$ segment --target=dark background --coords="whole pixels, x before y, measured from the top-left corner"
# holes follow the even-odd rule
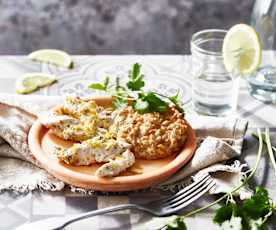
[[[189,41],[192,34],[197,31],[206,28],[216,28],[227,29],[237,23],[244,22],[249,23],[253,0],[0,0],[0,55],[7,54],[26,54],[34,50],[42,48],[53,48],[62,49],[72,54],[174,54],[189,53]]]

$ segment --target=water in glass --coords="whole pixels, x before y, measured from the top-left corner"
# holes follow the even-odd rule
[[[204,30],[193,35],[191,42],[191,49],[193,62],[192,71],[194,79],[193,84],[193,104],[196,111],[202,114],[219,116],[228,114],[236,109],[238,96],[239,77],[233,77],[233,75],[226,70],[223,62],[222,49],[223,39],[226,33],[224,30]]]

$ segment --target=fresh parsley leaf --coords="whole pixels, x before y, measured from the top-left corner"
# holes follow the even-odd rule
[[[89,88],[99,90],[101,90],[105,91],[106,90],[103,84],[99,83],[93,83],[89,85]]]
[[[187,229],[186,225],[184,221],[184,217],[180,216],[176,216],[173,220],[168,223],[165,229],[166,230],[187,230]]]
[[[145,95],[144,100],[148,101],[150,105],[150,111],[153,112],[166,112],[168,108],[168,103],[164,101],[157,96],[156,95],[155,93],[151,92],[150,92]]]
[[[215,215],[213,219],[214,222],[221,225],[224,222],[230,220],[233,214],[234,210],[235,208],[236,210],[236,207],[234,203],[228,203],[227,205],[220,207],[217,211],[216,209]]]
[[[267,190],[260,186],[257,186],[255,189],[255,196],[258,195],[259,196],[263,196],[267,201],[269,198]]]
[[[89,85],[89,88],[98,90],[107,91],[107,90],[109,83],[109,77],[106,77],[103,83],[93,83]]]
[[[183,105],[181,101],[179,99],[179,92],[180,92],[178,88],[176,95],[169,97],[168,98],[175,106],[178,111],[182,113],[184,113]]]
[[[264,188],[258,187],[257,186],[255,194],[249,199],[248,199],[243,203],[242,208],[243,212],[245,212],[247,216],[255,220],[261,218],[259,217],[263,217],[270,212],[271,206],[269,197],[267,192]]]
[[[132,68],[133,69],[129,71],[129,76],[128,74],[129,80],[127,83],[127,87],[132,90],[135,91],[139,91],[145,85],[144,80],[144,75],[140,74],[141,66],[140,64],[136,63],[135,63]]]
[[[141,114],[143,114],[149,112],[149,108],[150,106],[148,102],[146,101],[141,100],[143,99],[136,99],[138,100],[134,101],[133,106],[134,110]]]
[[[147,102],[148,106],[145,112],[166,112],[168,108],[168,103],[159,98],[154,92],[150,92],[146,93],[139,93],[138,97],[139,103],[140,104],[143,102]],[[146,104],[147,103],[143,103],[145,107]],[[136,105],[136,103],[133,104]],[[134,107],[133,107],[134,109],[136,108]]]
[[[264,230],[268,228],[266,222],[268,218],[272,215],[275,208],[274,204],[269,197],[268,192],[264,188],[260,187],[256,187],[255,193],[251,198],[244,201],[240,203],[233,203],[227,204],[218,209],[215,214],[214,218],[214,222],[220,225],[222,229],[242,229],[249,230],[253,229],[260,230]]]

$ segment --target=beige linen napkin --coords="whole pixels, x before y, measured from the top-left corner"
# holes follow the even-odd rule
[[[6,94],[0,94],[0,191],[11,190],[18,192],[26,192],[36,189],[40,189],[53,191],[62,190],[65,184],[47,173],[32,156],[28,147],[27,137],[29,129],[36,117],[48,111],[54,106],[62,102],[63,97],[47,96],[22,96]],[[244,166],[238,160],[232,165],[217,164],[238,156],[241,154],[243,139],[247,126],[247,122],[239,119],[224,119],[195,116],[189,117],[187,114],[187,119],[192,125],[196,132],[199,147],[191,161],[178,172],[163,184],[157,186],[158,188],[167,189],[181,188],[186,183],[188,176],[193,175],[194,180],[203,173],[210,172],[216,180],[218,186],[212,191],[213,193],[224,192],[228,190],[234,185],[240,182],[243,175],[242,171]],[[73,191],[83,191],[85,190],[71,187]]]

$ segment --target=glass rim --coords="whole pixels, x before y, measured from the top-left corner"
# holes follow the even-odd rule
[[[191,47],[191,53],[193,49],[194,50],[206,55],[217,56],[217,57],[221,57],[223,56],[222,49],[220,52],[216,51],[211,51],[207,49],[204,49],[198,46],[199,45],[195,42],[197,41],[201,41],[200,36],[206,33],[215,33],[222,34],[226,35],[227,31],[228,30],[220,29],[205,29],[197,32],[192,35],[190,43]],[[224,39],[222,38],[221,38],[222,40]],[[235,51],[232,52],[235,53]]]

